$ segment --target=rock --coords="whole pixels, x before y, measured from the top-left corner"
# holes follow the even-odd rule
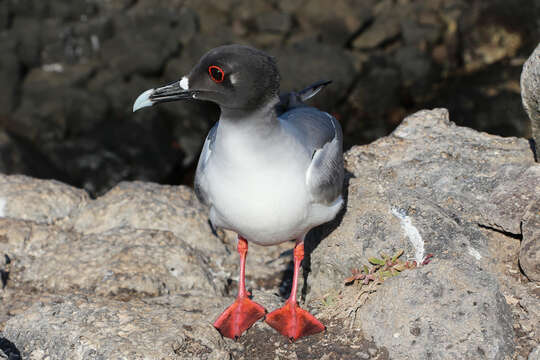
[[[520,250],[519,261],[521,268],[529,279],[539,282],[540,280],[540,199],[538,199],[529,206],[522,220],[522,229],[523,237]],[[537,182],[536,190],[537,189],[536,195],[540,193]]]
[[[390,136],[363,147],[353,147],[346,155],[346,169],[352,174],[348,185],[347,210],[342,217],[312,233],[309,238],[308,246],[312,252],[306,265],[311,271],[308,281],[309,294],[315,298],[327,293],[349,276],[352,269],[360,267],[370,256],[379,256],[379,252],[392,253],[404,248],[407,257],[420,262],[426,254],[433,253],[436,258],[452,259],[460,263],[485,268],[490,262],[487,239],[481,232],[477,224],[482,217],[480,210],[496,187],[515,178],[534,163],[526,141],[522,139],[498,137],[455,126],[449,121],[447,111],[441,108],[430,111],[422,111],[408,117]],[[319,245],[317,239],[329,234]]]
[[[207,210],[196,198],[193,190],[183,186],[165,186],[156,184],[139,182],[122,182],[101,197],[93,201],[67,219],[63,226],[72,227],[75,231],[85,234],[99,234],[113,229],[127,226],[134,229],[146,229],[170,231],[185,241],[193,247],[209,254],[213,253],[222,256],[226,252],[223,244],[213,233],[208,221]]]
[[[394,40],[401,34],[401,28],[398,17],[392,16],[380,16],[375,19],[374,23],[353,40],[352,45],[354,48],[363,49],[368,49],[377,47]]]
[[[426,266],[413,271],[407,271],[385,283],[358,313],[358,322],[366,334],[373,337],[377,345],[387,347],[390,358],[409,359],[429,358],[433,359],[468,358],[503,359],[512,355],[514,347],[512,321],[508,306],[500,292],[495,279],[477,268],[469,268],[447,261],[435,261]],[[437,346],[432,344],[435,338]]]
[[[389,109],[399,102],[399,87],[400,75],[398,71],[391,67],[374,67],[369,70],[368,73],[355,83],[354,88],[350,96],[350,105],[360,113],[375,113],[374,117],[379,117],[386,113]]]
[[[310,102],[338,116],[345,126],[346,145],[366,143],[388,134],[407,113],[420,108],[445,106],[450,108],[457,123],[503,135],[526,136],[527,118],[517,115],[521,108],[515,82],[520,57],[537,41],[536,2],[529,0],[522,6],[503,2],[481,3],[452,0],[442,3],[423,0],[415,1],[296,0],[287,2],[226,0],[205,2],[176,0],[167,2],[143,0],[46,2],[4,0],[0,6],[0,76],[4,81],[0,94],[0,128],[29,143],[14,147],[11,151],[38,155],[51,171],[37,170],[30,156],[20,155],[21,163],[13,162],[6,172],[59,179],[77,187],[83,186],[94,196],[104,193],[120,180],[146,180],[171,183],[188,183],[205,134],[217,110],[176,103],[133,115],[130,110],[134,99],[143,90],[178,79],[196,63],[201,55],[213,47],[228,43],[250,44],[292,59],[279,58],[283,73],[283,90],[297,89],[320,79],[334,79],[334,84]],[[368,112],[360,112],[352,104],[357,103],[354,82],[374,85],[365,89],[372,100],[382,87],[364,67],[373,60],[373,68],[400,72],[373,106],[392,100],[383,112],[371,110],[366,100]],[[125,137],[153,140],[129,144],[125,152],[119,144],[109,145],[108,125],[112,124]],[[474,74],[465,74],[468,64],[479,65]],[[32,92],[37,75],[44,81]],[[135,131],[128,125],[138,123]],[[509,8],[514,16],[506,16]]]
[[[41,22],[31,18],[21,17],[19,16],[14,19],[12,29],[10,30],[11,36],[18,40],[17,51],[17,56],[25,67],[29,68],[40,65],[40,52],[42,47],[41,36]]]
[[[263,14],[256,19],[257,25],[260,31],[266,32],[285,33],[290,30],[292,24],[290,15],[276,11],[272,11]]]
[[[238,265],[234,234],[210,229],[207,208],[198,202],[191,189],[139,182],[123,182],[101,197],[91,201],[85,192],[54,181],[35,180],[19,176],[0,176],[0,199],[6,198],[6,217],[0,218],[0,350],[7,356],[42,359],[51,358],[142,358],[150,353],[157,358],[253,358],[260,356],[327,358],[439,358],[464,356],[496,359],[529,354],[539,340],[535,329],[540,317],[535,285],[520,274],[517,262],[521,236],[528,259],[534,256],[535,247],[525,248],[526,240],[538,243],[538,209],[535,200],[537,167],[525,140],[484,134],[452,124],[443,108],[411,115],[389,136],[366,146],[356,146],[346,153],[347,183],[347,206],[337,220],[310,233],[306,245],[306,257],[300,284],[301,304],[325,323],[328,331],[285,346],[288,341],[261,321],[253,326],[237,343],[221,338],[210,324],[236,295]],[[270,247],[250,246],[247,262],[247,281],[255,300],[271,311],[280,306],[290,287],[292,242]],[[421,262],[428,253],[434,253],[433,261],[378,284],[343,286],[343,279],[379,252],[393,253],[400,248],[406,250],[402,258]],[[488,210],[493,212],[494,223],[515,228],[515,222],[523,222],[521,235],[493,230],[493,226],[483,223]],[[506,191],[521,197],[518,206],[504,206],[511,198],[502,196]],[[530,204],[524,212],[520,204]]]
[[[0,43],[0,48],[2,52],[7,52],[2,56],[0,58],[0,76],[3,84],[0,88],[0,116],[7,116],[14,109],[18,99],[17,94],[19,89],[20,73],[20,65],[16,56],[9,50],[10,46]]]
[[[30,220],[40,223],[50,223],[70,215],[75,210],[87,204],[89,198],[86,192],[56,181],[39,180],[20,175],[6,176],[0,174],[0,217],[7,217],[25,220]]]
[[[222,305],[217,297],[208,297],[203,294],[186,294],[174,298],[170,298],[160,303],[135,300],[128,302],[87,298],[82,296],[70,296],[59,298],[50,303],[37,303],[24,314],[13,318],[5,325],[4,334],[17,347],[24,358],[39,359],[53,358],[58,359],[80,358],[89,359],[142,358],[150,354],[157,358],[173,358],[181,356],[210,359],[219,359],[228,358],[227,344],[209,322],[200,319],[210,313],[217,316]]]
[[[352,0],[336,0],[332,1],[324,0],[317,0],[315,1],[303,2],[299,8],[292,10],[295,11],[298,21],[306,32],[316,34],[324,43],[331,44],[346,45],[349,41],[351,37],[371,20],[373,15],[373,1],[365,1],[359,2]],[[288,1],[286,5],[279,5],[285,8],[295,6],[295,1]]]
[[[530,121],[531,134],[535,142],[536,155],[537,161],[540,161],[540,80],[540,44],[539,44],[525,63],[521,75],[521,95],[523,105],[529,117]]]
[[[484,6],[466,21],[462,24],[461,31],[468,34],[467,38],[463,40],[463,58],[465,70],[471,72],[476,71],[487,65],[492,64],[505,58],[514,56],[523,43],[523,34],[518,30],[519,26],[516,27],[510,26],[501,21],[499,17],[514,11],[521,11],[519,4],[509,6],[505,6],[501,3],[494,2],[486,6]],[[483,20],[482,26],[475,26],[474,18]]]
[[[490,195],[488,201],[481,206],[482,218],[480,221],[483,225],[494,228],[501,231],[519,235],[522,233],[522,222],[526,212],[530,212],[530,208],[536,203],[540,203],[540,166],[536,165],[532,165],[520,174],[516,174],[516,177],[500,184]]]
[[[53,178],[66,180],[67,176],[54,166],[44,155],[41,151],[22,139],[16,136],[10,135],[5,131],[0,130],[0,173],[8,174],[13,173],[23,173],[33,177],[49,179]]]
[[[435,82],[437,77],[431,58],[424,52],[420,51],[417,47],[411,46],[399,48],[395,54],[395,60],[396,66],[400,68],[401,74],[401,85],[408,88],[409,96],[419,99],[431,90],[431,85]]]
[[[409,18],[404,18],[401,22],[402,33],[404,40],[407,44],[414,45],[418,46],[425,42],[429,44],[435,44],[441,37],[443,28],[442,24],[437,23],[433,24],[421,24],[417,19],[413,20]]]
[[[480,206],[481,218],[479,222],[483,225],[503,232],[522,236],[521,248],[519,259],[521,268],[530,280],[540,281],[540,234],[538,230],[540,226],[540,168],[539,164],[534,164],[514,178],[502,183],[490,194],[488,201]]]
[[[15,115],[14,119],[9,125],[10,130],[18,135],[38,143],[43,147],[42,143],[63,138],[66,131],[78,136],[82,132],[88,131],[104,120],[109,109],[107,100],[98,92],[90,92],[80,87],[95,73],[95,64],[79,64],[75,65],[49,64],[31,71],[25,79],[23,86],[23,100]]]
[[[528,357],[528,360],[536,360],[540,359],[540,345],[539,345],[532,351],[531,352]]]
[[[42,292],[57,293],[68,292],[72,289],[101,296],[111,296],[123,299],[142,297],[152,297],[168,294],[174,294],[187,290],[198,289],[210,294],[220,295],[225,287],[224,279],[212,275],[224,271],[207,263],[206,256],[195,250],[181,239],[169,232],[120,228],[112,231],[84,236],[55,227],[38,226],[31,223],[0,219],[2,225],[0,235],[8,246],[2,245],[0,249],[12,259],[11,281],[27,284]]]
[[[278,59],[277,63],[281,77],[281,91],[286,92],[294,90],[300,90],[309,85],[322,79],[330,79],[334,82],[324,89],[325,96],[319,96],[315,97],[310,101],[310,105],[319,107],[329,112],[335,106],[337,101],[343,97],[346,91],[355,79],[351,76],[354,72],[352,62],[347,53],[339,48],[333,46],[318,44],[303,44],[305,45],[291,46],[273,50],[269,52]],[[305,60],[310,58],[310,62]]]

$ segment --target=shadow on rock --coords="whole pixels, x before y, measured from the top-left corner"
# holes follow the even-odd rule
[[[342,222],[344,216],[348,205],[348,199],[349,185],[351,178],[355,178],[353,174],[347,170],[345,170],[343,193],[343,198],[344,202],[341,210],[333,220],[327,223],[321,225],[311,230],[306,237],[305,246],[305,256],[302,264],[303,268],[303,275],[304,285],[301,291],[302,297],[304,300],[308,292],[307,279],[311,271],[311,255],[312,253],[326,237],[339,227]],[[288,290],[290,293],[290,284]]]
[[[0,356],[5,355],[7,360],[22,360],[20,352],[17,348],[12,342],[7,339],[0,336]]]

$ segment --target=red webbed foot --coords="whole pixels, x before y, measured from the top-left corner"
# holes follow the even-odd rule
[[[323,324],[307,311],[298,306],[296,302],[287,301],[283,307],[268,314],[265,321],[272,327],[292,341],[294,341],[304,336],[312,335],[324,331],[325,327]]]
[[[221,333],[221,335],[232,339],[236,339],[239,337],[257,321],[265,316],[266,310],[260,305],[251,300],[247,297],[238,297],[236,301],[223,312],[213,324],[216,329]]]

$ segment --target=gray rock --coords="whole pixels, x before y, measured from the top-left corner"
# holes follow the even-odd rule
[[[521,267],[528,278],[535,281],[540,282],[540,199],[537,199],[527,210],[527,211],[523,217],[522,226],[523,237],[522,239],[519,257],[519,262]],[[540,193],[538,183],[536,187],[537,191],[536,194]]]
[[[436,260],[429,265],[413,271],[407,271],[385,283],[358,313],[358,321],[366,334],[373,337],[377,345],[386,347],[391,358],[402,359],[427,359],[470,358],[504,359],[512,355],[514,349],[512,320],[508,305],[499,291],[497,282],[493,277],[474,267],[456,266],[453,262]]]
[[[66,219],[63,225],[83,234],[99,234],[116,228],[125,227],[136,229],[146,229],[170,231],[185,241],[193,247],[207,253],[223,255],[227,253],[223,244],[218,237],[214,235],[208,221],[207,210],[197,199],[192,189],[182,186],[167,186],[150,183],[136,182],[122,182],[101,197],[93,201],[83,208],[79,209],[70,219]]]
[[[301,303],[327,325],[328,331],[284,347],[286,340],[260,321],[236,343],[222,339],[210,324],[236,295],[238,267],[234,233],[211,231],[206,208],[196,200],[192,189],[139,182],[121,183],[97,200],[89,200],[85,192],[53,181],[35,180],[18,176],[0,176],[0,198],[6,198],[6,218],[0,219],[0,268],[2,275],[0,294],[0,330],[23,358],[143,358],[150,355],[159,358],[250,358],[267,354],[287,358],[303,355],[313,358],[409,358],[460,356],[496,359],[529,353],[538,340],[535,330],[540,314],[533,284],[520,275],[517,263],[519,239],[489,229],[487,224],[480,227],[487,210],[509,221],[495,221],[502,224],[523,222],[523,240],[538,239],[538,212],[534,200],[536,168],[526,140],[488,135],[452,124],[443,108],[409,116],[390,136],[366,146],[352,148],[345,156],[348,173],[347,209],[333,223],[314,230],[307,239],[305,264],[300,288],[306,299]],[[277,293],[287,294],[293,243],[270,247],[250,246],[246,279],[255,299],[270,311],[283,304]],[[434,253],[436,259],[427,266],[408,271],[371,289],[360,298],[357,285],[343,288],[343,279],[372,256],[404,249],[406,258],[421,261],[427,253]],[[498,196],[506,191],[515,192],[532,204],[525,211],[519,206],[497,211],[509,198]]]
[[[35,179],[19,175],[8,176],[0,174],[0,217],[9,217],[17,219],[30,220],[40,223],[49,223],[58,220],[67,216],[77,209],[84,206],[89,200],[88,194],[84,191],[56,181],[50,181]]]
[[[151,356],[158,359],[185,357],[207,359],[221,359],[228,358],[227,344],[209,322],[201,319],[209,313],[216,316],[223,305],[219,302],[219,298],[206,296],[202,293],[188,293],[159,303],[135,300],[128,302],[87,298],[80,296],[70,296],[59,298],[49,303],[37,303],[25,313],[11,319],[5,326],[4,335],[15,344],[24,358],[37,359],[142,359]]]
[[[256,18],[257,25],[260,31],[269,32],[281,33],[285,33],[290,30],[292,24],[290,15],[286,14],[277,11],[267,12]]]
[[[539,360],[540,358],[540,345],[539,345],[532,351],[531,352],[528,357],[528,360]]]
[[[536,152],[537,160],[540,161],[540,44],[539,44],[524,64],[520,79],[522,102],[529,117],[532,136],[535,141],[536,147]]]
[[[103,233],[84,236],[55,227],[37,226],[31,223],[0,219],[2,226],[0,235],[4,240],[0,247],[0,252],[10,255],[12,264],[10,274],[11,281],[22,283],[44,292],[55,293],[69,292],[74,289],[99,296],[111,296],[123,299],[173,294],[188,290],[197,289],[204,291],[210,295],[220,295],[225,287],[223,276],[215,276],[224,270],[213,264],[209,264],[206,257],[170,232],[122,228]]]
[[[526,212],[535,203],[540,202],[540,165],[532,165],[521,174],[516,174],[516,177],[500,184],[490,195],[486,203],[482,205],[481,209],[482,215],[481,224],[487,226],[506,232],[518,235],[522,234],[522,222]]]
[[[374,23],[353,40],[352,45],[354,48],[363,49],[369,49],[377,47],[396,39],[401,33],[401,28],[398,16],[388,16],[380,16],[375,19]]]
[[[487,240],[476,224],[481,218],[481,208],[496,187],[515,178],[534,163],[526,141],[522,139],[498,137],[455,126],[449,121],[447,111],[441,108],[430,111],[421,111],[405,119],[392,135],[365,146],[352,148],[346,155],[346,169],[353,175],[349,182],[346,211],[342,217],[312,233],[309,246],[312,250],[310,264],[305,264],[312,269],[308,281],[311,296],[318,297],[336,287],[369,257],[378,256],[380,252],[392,253],[404,248],[407,257],[420,262],[426,254],[433,253],[435,257],[448,259],[485,268],[490,262]],[[318,245],[321,234],[330,234]]]
[[[481,218],[478,222],[484,226],[504,232],[522,236],[521,249],[519,257],[521,268],[530,280],[540,281],[540,231],[540,217],[539,213],[540,201],[540,168],[539,164],[533,164],[516,178],[500,184],[490,195],[485,203],[480,206]]]
[[[423,96],[426,96],[429,91],[431,91],[431,84],[434,83],[437,77],[433,63],[430,56],[424,51],[420,51],[416,46],[400,47],[395,53],[394,59],[401,72],[401,85],[407,87],[409,95],[415,98],[419,99]]]
[[[352,0],[335,0],[330,2],[326,0],[317,0],[315,1],[303,2],[300,7],[295,10],[298,21],[308,33],[316,34],[325,43],[332,44],[345,45],[354,34],[372,19],[374,1],[364,1],[360,2]],[[293,6],[298,7],[297,1],[288,1],[286,5],[279,5],[285,8]]]

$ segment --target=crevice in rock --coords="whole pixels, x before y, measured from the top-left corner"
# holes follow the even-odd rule
[[[539,154],[536,153],[536,144],[534,139],[533,138],[529,138],[531,139],[528,139],[530,148],[533,154],[533,155],[535,162],[539,162]]]
[[[520,272],[520,274],[530,281],[530,280],[525,273],[521,265],[521,263],[518,258],[518,268]]]
[[[497,232],[511,238],[520,240],[520,242],[523,238],[523,237],[522,233],[518,234],[513,233],[498,229],[494,227],[483,224],[478,223],[477,225],[481,228],[488,230]]]
[[[364,24],[349,37],[345,44],[345,49],[349,49],[350,51],[353,47],[352,44],[355,39],[359,36],[374,23],[375,17],[371,17],[367,20],[366,20]]]
[[[2,337],[0,337],[0,350],[3,351],[5,355],[7,355],[9,360],[20,360],[22,359],[20,351],[17,348],[14,343],[13,343],[7,339]]]

